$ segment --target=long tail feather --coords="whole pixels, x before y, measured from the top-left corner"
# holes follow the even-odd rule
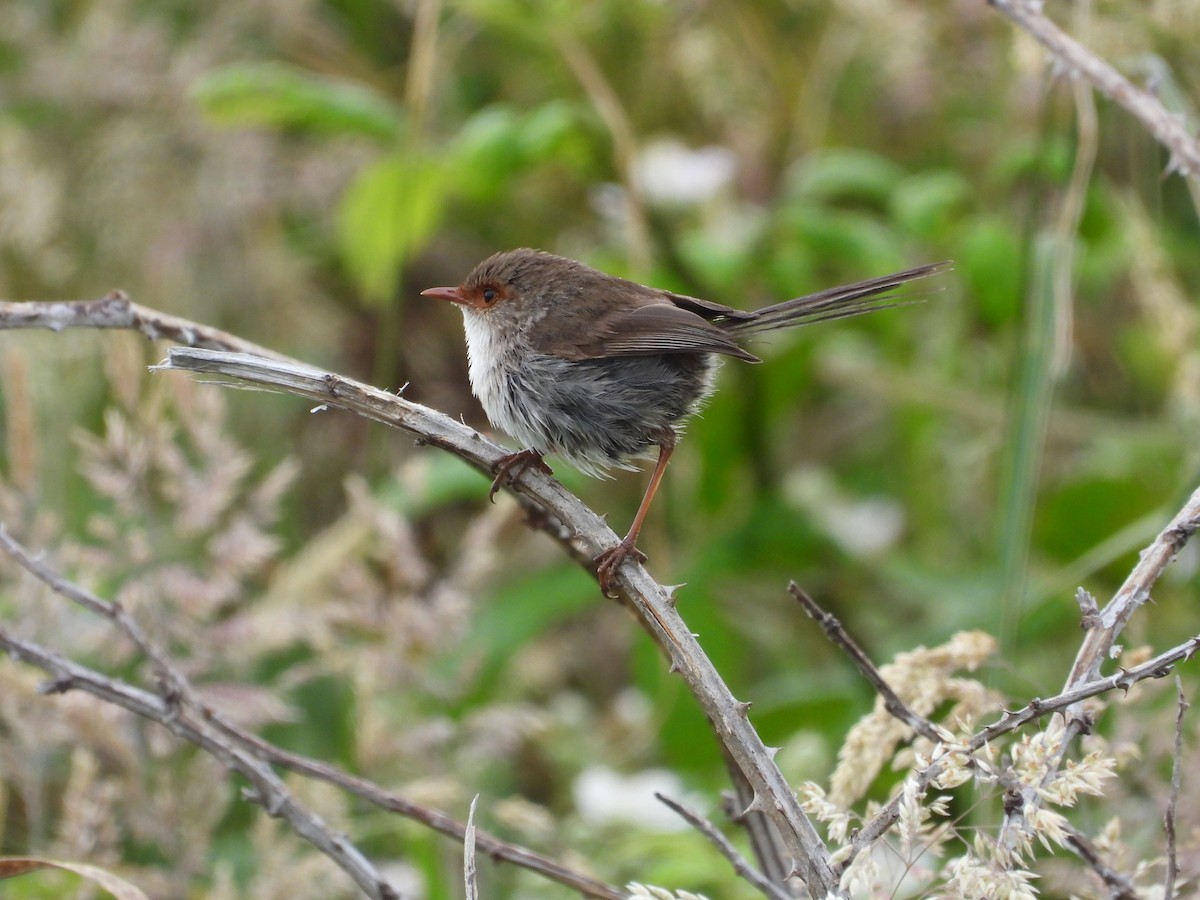
[[[908,299],[915,294],[896,294],[895,290],[913,281],[929,277],[947,270],[952,263],[939,262],[852,284],[833,288],[783,302],[757,310],[754,319],[729,325],[729,330],[735,334],[742,335],[860,315],[917,301]]]

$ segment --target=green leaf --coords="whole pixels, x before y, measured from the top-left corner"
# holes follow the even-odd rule
[[[389,478],[378,488],[378,498],[407,517],[416,518],[431,514],[439,508],[456,502],[479,500],[485,493],[491,479],[456,456],[440,452],[430,452],[422,456],[419,479],[403,479]]]
[[[1069,178],[1074,158],[1073,148],[1067,140],[1060,136],[1051,135],[1044,138],[1039,136],[1020,136],[999,147],[990,166],[989,177],[997,181],[997,188],[1006,190],[1026,179],[1044,179],[1056,183],[1063,183]]]
[[[958,267],[969,286],[969,293],[977,299],[976,308],[983,319],[990,325],[997,326],[1009,324],[1017,318],[1022,305],[1024,270],[1022,244],[1013,233],[1010,223],[1004,218],[987,216],[963,223],[960,249],[956,252]]]
[[[941,170],[921,173],[907,177],[897,186],[892,199],[892,210],[897,221],[909,232],[923,238],[932,239],[946,232],[955,220],[954,212],[956,207],[962,206],[970,195],[970,188],[964,177],[956,172]]]
[[[556,163],[578,159],[579,155],[571,144],[571,138],[578,133],[579,118],[575,109],[565,102],[552,101],[523,116],[517,114],[510,107],[499,105],[488,106],[471,116],[456,135],[448,154],[456,193],[475,203],[485,203],[510,184],[512,175],[542,161],[552,159]]]
[[[403,112],[385,97],[360,84],[318,75],[299,68],[276,63],[231,65],[211,72],[198,83],[192,95],[211,119],[222,124],[286,127],[326,134],[358,134],[389,141],[397,139],[403,130]]]
[[[575,566],[563,564],[536,571],[529,575],[491,588],[492,600],[478,607],[472,616],[470,631],[450,652],[433,664],[432,669],[438,675],[461,670],[467,660],[474,669],[472,694],[458,699],[465,704],[477,702],[482,692],[494,697],[511,662],[540,634],[573,617],[584,614],[596,601],[596,585]]]
[[[806,159],[795,172],[788,193],[794,197],[809,202],[818,199],[830,200],[847,198],[872,201],[883,205],[904,174],[900,167],[886,158],[867,152],[841,149],[824,152]]]
[[[483,203],[492,197],[505,181],[505,176],[519,165],[521,158],[519,143],[520,121],[509,107],[496,105],[484,108],[470,117],[456,135],[449,152],[457,189],[463,196],[477,203]]]
[[[817,258],[827,262],[843,263],[855,271],[878,271],[901,268],[907,261],[901,236],[891,227],[875,216],[856,211],[811,207],[802,210],[787,221],[783,239],[790,241],[799,236]]]
[[[578,111],[573,105],[561,100],[554,100],[541,105],[524,117],[518,137],[523,155],[527,160],[536,161],[549,158],[558,154],[564,144],[578,129],[580,122]]]
[[[338,236],[342,258],[352,278],[368,301],[381,304],[391,296],[405,262],[423,246],[441,223],[447,199],[446,165],[441,161],[414,151],[406,151],[383,158],[362,170],[343,196],[338,215]]]

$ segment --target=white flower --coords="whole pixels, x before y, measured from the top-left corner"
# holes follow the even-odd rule
[[[703,203],[717,194],[731,182],[736,170],[736,156],[730,149],[718,146],[709,146],[692,149],[673,139],[663,139],[646,145],[634,163],[634,176],[646,199],[653,204],[669,206],[685,206]]]
[[[690,827],[680,816],[655,798],[656,791],[695,809],[698,804],[695,799],[686,797],[682,782],[676,774],[666,769],[652,769],[629,775],[625,775],[603,766],[594,766],[585,770],[576,778],[572,789],[576,807],[582,819],[591,824],[626,823],[650,830],[667,832],[684,830]]]
[[[784,489],[787,498],[812,516],[816,525],[848,554],[858,557],[868,557],[880,554],[892,547],[902,536],[906,521],[904,508],[894,500],[879,496],[858,499],[845,495],[825,472],[814,469],[802,469],[792,473],[785,482]]]

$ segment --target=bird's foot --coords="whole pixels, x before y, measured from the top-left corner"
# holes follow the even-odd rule
[[[627,535],[619,544],[601,552],[595,559],[596,569],[599,585],[603,594],[611,599],[615,599],[617,595],[613,591],[614,580],[619,569],[626,560],[631,558],[637,563],[646,562],[647,556],[635,546],[636,535]]]
[[[495,495],[503,486],[515,484],[516,480],[528,469],[533,468],[547,475],[553,475],[553,470],[545,462],[540,452],[532,448],[527,448],[502,457],[495,465],[496,475],[489,490],[489,500],[494,502]]]

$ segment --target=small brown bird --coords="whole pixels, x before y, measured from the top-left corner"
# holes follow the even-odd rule
[[[550,474],[542,454],[561,455],[587,474],[602,475],[608,467],[635,468],[628,463],[658,448],[657,462],[629,532],[620,543],[602,552],[595,560],[601,590],[610,595],[616,571],[629,556],[645,561],[635,542],[677,440],[676,424],[695,412],[712,391],[720,355],[760,363],[739,342],[761,332],[862,314],[896,304],[895,288],[943,270],[947,263],[932,264],[786,301],[754,311],[745,311],[616,278],[573,260],[530,248],[497,253],[477,265],[460,286],[427,289],[421,294],[459,304],[464,318],[471,384],[491,423],[526,446],[499,461],[490,496],[531,466]]]

